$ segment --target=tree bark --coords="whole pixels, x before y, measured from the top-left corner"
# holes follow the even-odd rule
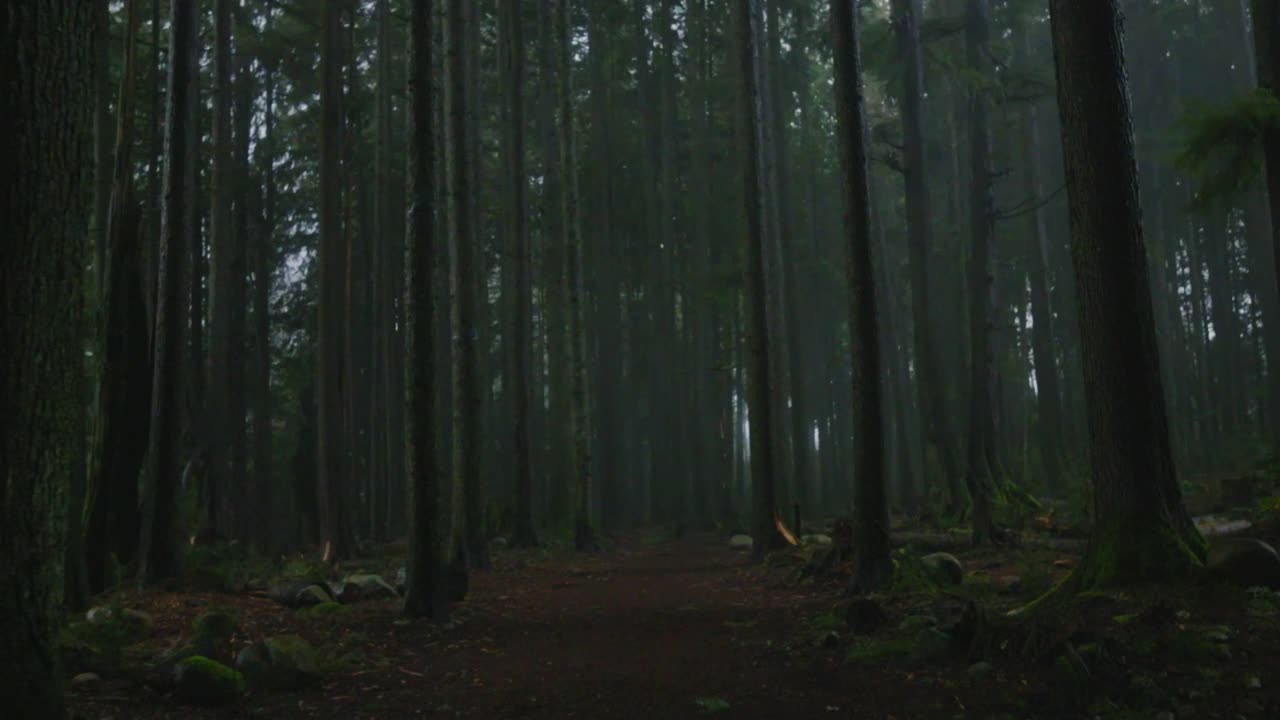
[[[858,40],[858,18],[854,0],[831,0],[837,124],[847,255],[847,275],[850,292],[850,334],[853,350],[852,374],[854,427],[854,449],[855,515],[854,532],[855,573],[850,582],[849,591],[863,593],[879,589],[892,578],[893,566],[889,552],[889,516],[885,477],[879,345],[870,219],[865,119]]]
[[[317,491],[321,541],[325,547],[325,557],[330,560],[349,557],[354,549],[348,546],[343,498],[346,483],[344,401],[346,394],[344,363],[344,300],[346,245],[342,222],[341,160],[342,156],[341,12],[346,0],[325,0],[321,44],[320,172],[319,323],[318,403],[319,425]]]
[[[965,474],[966,484],[973,503],[972,518],[974,545],[981,545],[1002,539],[993,519],[991,506],[994,482],[998,471],[995,462],[995,424],[992,389],[994,371],[991,329],[994,303],[992,253],[995,220],[992,193],[993,176],[987,90],[980,85],[990,77],[991,58],[989,42],[990,23],[988,0],[968,0],[966,14],[966,42],[968,65],[978,78],[979,86],[970,91],[969,106],[970,144],[970,216],[971,250],[968,273],[970,298],[970,384],[969,441]]]
[[[784,542],[776,526],[775,462],[769,345],[772,339],[768,318],[765,229],[762,118],[756,38],[760,35],[754,27],[759,17],[755,7],[756,0],[736,0],[732,3],[733,21],[732,58],[739,79],[738,146],[743,162],[743,196],[746,221],[744,283],[748,311],[750,356],[747,365],[747,401],[750,414],[750,469],[753,498],[753,555],[758,560]]]
[[[171,1],[168,88],[166,96],[165,166],[156,321],[153,343],[153,374],[150,433],[139,575],[150,583],[176,576],[181,568],[177,521],[177,489],[182,470],[180,456],[182,405],[182,364],[186,318],[182,279],[188,218],[186,206],[191,197],[185,185],[187,173],[190,110],[189,97],[197,91],[190,65],[195,59],[188,50],[197,35],[197,13],[193,3],[175,0]]]
[[[413,0],[410,11],[409,56],[409,86],[410,118],[409,151],[410,212],[406,242],[406,283],[405,308],[407,347],[405,412],[405,459],[412,496],[410,556],[407,563],[407,579],[403,614],[410,617],[430,617],[442,623],[448,619],[448,604],[439,570],[441,557],[439,461],[433,419],[435,412],[435,352],[432,322],[434,245],[434,159],[432,85],[432,10],[430,0]]]
[[[89,3],[9,3],[0,32],[0,77],[6,90],[6,131],[0,140],[0,212],[5,219],[5,251],[0,257],[0,414],[7,422],[0,439],[0,475],[4,501],[0,503],[0,565],[11,575],[0,597],[0,687],[7,716],[20,720],[60,719],[65,716],[61,669],[53,639],[61,623],[62,535],[68,478],[83,447],[82,285],[88,188],[92,121],[95,5]]]
[[[1280,5],[1274,0],[1253,0],[1253,31],[1258,83],[1259,87],[1270,92],[1274,98],[1280,99]],[[1272,241],[1276,266],[1276,279],[1280,282],[1280,129],[1273,127],[1264,134],[1263,145],[1266,169],[1266,178],[1271,216]]]
[[[1088,418],[1095,529],[1074,582],[1085,588],[1160,580],[1187,573],[1204,559],[1205,545],[1185,509],[1173,464],[1154,326],[1138,191],[1133,134],[1119,8],[1115,0],[1093,3],[1051,0],[1050,5],[1070,216]]]

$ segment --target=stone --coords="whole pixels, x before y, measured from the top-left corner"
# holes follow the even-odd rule
[[[140,634],[148,634],[155,626],[155,620],[152,615],[144,611],[133,609],[124,609],[121,614],[124,619]]]
[[[1260,678],[1257,676],[1250,676],[1246,681],[1245,685],[1247,689],[1253,690],[1262,688],[1262,684]]]
[[[104,624],[113,618],[114,614],[112,608],[101,606],[90,608],[86,615],[86,620],[93,625],[100,625]]]
[[[312,584],[305,587],[298,591],[294,598],[293,607],[311,607],[317,605],[328,603],[335,602],[335,599],[327,589],[319,585]]]
[[[95,688],[102,683],[100,676],[91,672],[85,672],[76,675],[70,681],[69,685],[72,690],[89,690]]]
[[[400,594],[404,594],[407,584],[407,569],[405,566],[401,566],[397,571],[395,577],[395,588]]]
[[[344,587],[355,586],[361,599],[387,599],[398,598],[399,594],[394,587],[386,582],[380,575],[372,574],[358,574],[349,576],[343,580]]]
[[[504,537],[499,536],[492,539],[490,544],[492,549],[504,549],[508,547],[508,540]]]
[[[175,693],[180,700],[188,704],[208,706],[226,705],[236,702],[245,691],[245,679],[241,673],[206,657],[197,655],[185,659],[177,664],[174,671]]]
[[[1021,577],[1016,575],[1004,575],[995,577],[992,584],[998,593],[1003,594],[1012,594],[1022,591],[1023,585]]]
[[[934,581],[943,585],[959,585],[963,582],[964,570],[962,563],[953,555],[943,552],[936,552],[922,557],[921,561],[929,571]]]
[[[1272,546],[1257,538],[1217,538],[1210,544],[1206,566],[1210,573],[1230,583],[1244,587],[1265,587],[1273,590],[1280,589],[1280,557]]]
[[[815,545],[821,547],[826,547],[832,545],[833,542],[830,536],[823,534],[807,534],[801,537],[801,545]]]
[[[976,679],[990,675],[993,670],[993,666],[987,662],[978,662],[969,666],[967,673],[970,678]]]
[[[750,551],[753,547],[753,540],[752,536],[739,534],[730,538],[729,543],[730,549],[737,551]]]
[[[327,602],[332,602],[336,599],[328,588],[316,581],[302,580],[289,580],[277,584],[268,592],[271,599],[287,607],[293,608],[306,607]]]
[[[320,677],[316,653],[310,644],[297,635],[284,635],[270,638],[242,649],[236,660],[236,667],[244,676],[250,686],[256,689],[283,691],[299,690],[314,684]]]

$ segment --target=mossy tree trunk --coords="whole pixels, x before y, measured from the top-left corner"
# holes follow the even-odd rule
[[[1089,588],[1167,579],[1187,573],[1202,562],[1205,545],[1185,509],[1173,464],[1153,316],[1139,200],[1129,93],[1125,74],[1120,9],[1115,1],[1083,3],[1071,0],[1052,0],[1050,4],[1070,217],[1072,249],[1087,407],[1095,531],[1075,579],[1076,587]]]
[[[7,422],[0,436],[0,475],[4,499],[0,504],[0,565],[9,575],[0,597],[0,697],[5,698],[5,716],[17,720],[56,719],[64,716],[61,673],[53,641],[58,624],[63,562],[62,536],[68,479],[83,448],[81,312],[83,270],[90,155],[93,65],[94,5],[79,3],[9,3],[0,32],[0,76],[7,91],[7,131],[0,136],[0,214],[6,222],[5,252],[0,255],[0,414]]]

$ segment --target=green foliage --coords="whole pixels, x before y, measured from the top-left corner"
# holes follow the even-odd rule
[[[141,639],[137,624],[124,615],[120,606],[111,606],[109,618],[93,624],[82,618],[72,621],[62,628],[57,639],[57,646],[67,665],[79,670],[90,670],[101,673],[115,672],[120,669],[125,648]]]
[[[940,592],[940,588],[934,578],[935,574],[910,547],[904,547],[896,550],[891,554],[894,568],[893,576],[889,586],[888,591],[895,594],[914,594],[921,593],[934,596]]]
[[[1280,99],[1267,90],[1259,89],[1221,105],[1195,107],[1179,120],[1185,134],[1182,148],[1174,160],[1176,166],[1191,175],[1198,185],[1193,206],[1202,210],[1229,203],[1240,196],[1259,175],[1262,167],[1261,139],[1265,131],[1280,131]]]
[[[725,699],[718,697],[699,697],[694,699],[694,704],[699,708],[701,712],[708,714],[723,712],[729,710],[731,706]]]

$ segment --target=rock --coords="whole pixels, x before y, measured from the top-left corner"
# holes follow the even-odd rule
[[[407,584],[407,570],[405,566],[401,566],[396,572],[395,581],[395,587],[398,593],[404,594]]]
[[[992,583],[997,592],[1001,594],[1013,594],[1021,591],[1023,586],[1021,577],[1016,575],[1005,575],[1001,576],[997,576]]]
[[[1190,720],[1199,716],[1195,707],[1190,705],[1182,705],[1176,709],[1175,714],[1178,720]]]
[[[898,628],[905,631],[913,631],[922,629],[935,627],[938,623],[937,618],[930,615],[910,615],[903,619]]]
[[[268,592],[271,599],[290,608],[308,607],[326,602],[332,602],[336,599],[331,591],[318,581],[309,581],[289,580],[276,585]]]
[[[845,616],[849,631],[855,634],[869,634],[884,626],[889,620],[888,616],[884,610],[876,601],[866,597],[853,599],[846,610]]]
[[[124,619],[129,622],[134,629],[140,634],[144,635],[150,633],[155,626],[155,621],[153,616],[147,612],[133,609],[125,609],[121,614]]]
[[[355,586],[361,599],[387,599],[399,597],[399,593],[379,575],[371,574],[359,574],[349,576],[343,580],[343,586],[348,587]]]
[[[508,540],[504,537],[499,536],[492,539],[490,544],[492,549],[504,549],[508,547]]]
[[[85,672],[74,676],[70,681],[69,685],[72,690],[90,690],[96,688],[101,682],[100,676],[91,672]]]
[[[993,671],[993,666],[987,662],[978,662],[969,666],[967,673],[969,677],[975,679],[987,676]]]
[[[1260,586],[1275,590],[1280,588],[1280,556],[1273,547],[1263,541],[1251,538],[1218,538],[1210,544],[1206,566],[1210,573],[1231,583],[1244,587]]]
[[[1176,717],[1174,713],[1169,711],[1167,711],[1156,714],[1154,720],[1176,720]]]
[[[962,563],[953,555],[943,552],[936,552],[922,557],[921,561],[928,569],[935,582],[944,585],[959,585],[963,582],[964,570]]]
[[[194,621],[192,628],[195,637],[209,639],[215,642],[224,642],[229,641],[238,628],[238,620],[232,612],[219,609],[213,609],[199,615]]]
[[[243,674],[206,657],[197,655],[185,659],[177,664],[174,672],[176,696],[182,701],[190,704],[210,706],[224,705],[232,703],[239,699],[246,687]]]
[[[312,646],[298,635],[284,635],[270,638],[242,649],[236,661],[236,668],[242,673],[251,687],[269,690],[284,691],[299,690],[311,685],[320,679],[316,654]]]
[[[739,551],[750,551],[753,547],[753,540],[752,536],[739,534],[731,537],[729,541],[729,547],[734,550]]]
[[[93,625],[100,625],[104,624],[112,618],[114,614],[111,608],[99,606],[90,609],[86,614],[86,620]]]
[[[1245,685],[1248,690],[1261,689],[1262,685],[1260,678],[1256,676],[1250,676],[1246,681]]]
[[[826,547],[832,545],[833,542],[830,536],[823,534],[807,534],[801,537],[801,544],[806,545],[816,545],[822,547]]]
[[[935,628],[928,627],[922,629],[916,634],[911,653],[912,657],[918,661],[930,661],[947,655],[951,651],[953,640],[950,635]]]

